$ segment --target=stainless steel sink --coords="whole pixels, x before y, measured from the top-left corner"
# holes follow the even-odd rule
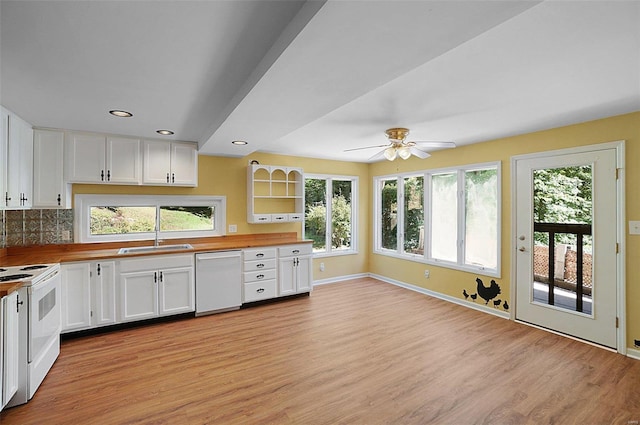
[[[188,244],[177,244],[173,245],[147,246],[125,248],[121,248],[118,252],[118,254],[148,253],[179,250],[186,250],[193,249],[192,245]]]

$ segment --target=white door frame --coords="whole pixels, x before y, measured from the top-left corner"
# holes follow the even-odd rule
[[[511,252],[510,289],[510,302],[513,307],[510,311],[510,320],[516,320],[516,311],[517,307],[516,298],[516,265],[517,258],[516,217],[517,213],[516,208],[517,191],[516,178],[516,161],[526,159],[532,159],[560,155],[581,153],[601,150],[616,149],[616,165],[618,172],[618,178],[616,186],[617,196],[616,217],[617,215],[616,237],[619,249],[616,261],[617,273],[617,280],[616,284],[617,292],[617,310],[616,314],[618,319],[617,338],[617,352],[626,356],[627,351],[626,336],[626,246],[625,241],[626,233],[625,202],[625,141],[621,140],[591,145],[512,156],[511,161],[510,180],[511,188],[511,239],[510,248]]]

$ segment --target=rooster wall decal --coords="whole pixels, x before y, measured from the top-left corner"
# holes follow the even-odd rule
[[[499,285],[494,281],[496,280],[491,280],[491,284],[488,288],[484,286],[483,281],[479,278],[476,279],[477,285],[477,293],[481,298],[485,300],[485,305],[487,305],[489,301],[493,299],[498,296],[501,292]]]

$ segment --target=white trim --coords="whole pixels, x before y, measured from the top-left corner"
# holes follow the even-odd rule
[[[599,348],[615,353],[616,351],[615,349],[602,345],[583,339],[564,333],[548,328],[543,327],[535,324],[515,319],[514,322],[520,324],[527,326],[547,332],[560,336],[574,340],[578,342],[593,346]]]
[[[640,350],[636,349],[628,348],[627,351],[626,356],[636,360],[640,360]]]
[[[317,286],[338,283],[340,283],[344,281],[369,277],[371,276],[367,273],[361,273],[357,274],[347,275],[331,278],[316,280],[313,281],[313,286]]]
[[[509,313],[497,310],[494,308],[464,300],[420,287],[376,274],[369,274],[369,276],[378,280],[426,295],[431,297],[446,301],[465,307],[493,315],[505,319],[509,319]]]
[[[75,242],[85,243],[142,240],[155,240],[155,232],[147,232],[132,234],[123,234],[91,236],[90,231],[90,208],[96,206],[144,206],[157,207],[162,205],[175,206],[195,206],[210,205],[214,206],[214,221],[216,228],[211,230],[201,231],[159,232],[158,236],[162,239],[169,239],[203,237],[221,236],[225,234],[226,226],[226,196],[191,196],[169,195],[127,195],[107,194],[103,195],[87,194],[79,194],[74,196],[74,230]]]
[[[617,309],[616,313],[618,318],[617,339],[617,352],[624,355],[631,351],[626,345],[626,251],[625,238],[626,234],[625,217],[625,140],[619,140],[591,145],[512,156],[510,160],[511,168],[511,232],[512,238],[510,246],[511,251],[510,292],[511,304],[513,308],[510,315],[511,320],[515,320],[517,307],[516,298],[516,262],[517,246],[516,223],[517,214],[516,207],[517,192],[516,177],[516,161],[523,160],[541,158],[614,149],[616,150],[616,165],[619,170],[617,186],[617,239],[619,250],[617,257]]]

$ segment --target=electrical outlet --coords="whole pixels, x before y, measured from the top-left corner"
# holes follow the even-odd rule
[[[69,241],[71,239],[70,235],[70,231],[68,230],[64,230],[61,232],[61,236],[62,240],[67,241]]]
[[[324,272],[325,268],[325,264],[322,262],[321,264],[320,262],[319,269],[322,272]]]
[[[629,234],[634,235],[640,235],[640,221],[629,221]]]
[[[640,340],[636,339],[634,341],[634,346],[636,347],[640,347]]]
[[[237,225],[233,224],[230,224],[229,227],[229,233],[236,233],[237,231]]]
[[[428,279],[429,277],[430,279],[430,271],[427,269],[425,269],[424,273],[424,277]]]

